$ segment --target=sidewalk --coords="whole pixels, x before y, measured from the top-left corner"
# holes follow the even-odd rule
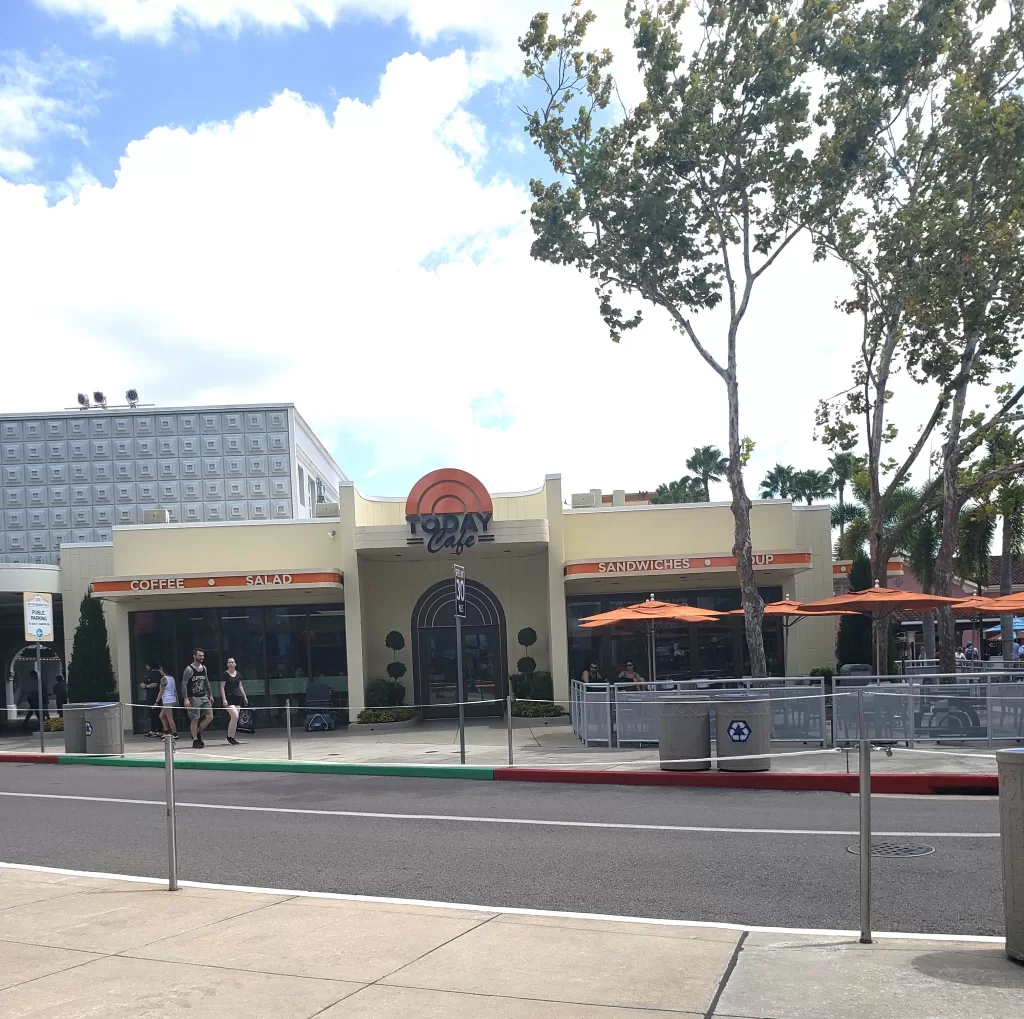
[[[308,733],[298,728],[293,734],[293,760],[377,764],[451,765],[459,762],[458,730],[454,722],[442,721],[386,733],[336,731]],[[658,770],[658,748],[612,749],[582,746],[568,724],[546,725],[517,723],[513,731],[515,766],[522,768],[567,768],[612,771]],[[927,744],[912,751],[896,746],[891,758],[880,752],[873,755],[872,768],[875,773],[958,774],[996,774],[995,748],[1005,745],[997,740],[992,748],[976,743]],[[287,761],[287,743],[284,730],[272,729],[241,737],[241,747],[227,745],[223,730],[209,731],[204,750],[193,750],[187,731],[178,742],[179,758]],[[811,753],[817,746],[786,742],[772,744],[772,753],[792,753],[792,757],[772,759],[773,772],[857,774],[857,753],[835,751]],[[503,722],[473,720],[466,726],[467,764],[485,767],[503,767],[508,765],[507,730]],[[128,735],[125,742],[125,754],[131,757],[163,756],[162,740]],[[30,753],[38,751],[38,733],[0,736],[0,753]],[[47,753],[63,753],[63,732],[45,733]]]
[[[1024,968],[1007,960],[1001,944],[889,939],[865,947],[845,936],[780,934],[474,910],[194,888],[168,893],[163,885],[5,869],[0,871],[0,1010],[6,1019],[305,1019],[404,1019],[410,1017],[517,1019],[630,1019],[677,1016],[767,1019],[994,1019],[1016,1014],[1024,997]]]

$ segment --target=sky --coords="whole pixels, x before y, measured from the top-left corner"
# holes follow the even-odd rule
[[[403,496],[423,473],[447,465],[469,470],[494,492],[539,488],[545,474],[561,473],[564,491],[651,489],[682,474],[694,445],[727,445],[725,387],[665,317],[653,310],[641,328],[611,343],[588,277],[531,259],[528,181],[551,173],[524,133],[520,106],[537,102],[535,87],[523,79],[516,41],[544,0],[0,0],[0,361],[6,369],[0,412],[36,411],[73,406],[78,391],[138,389],[144,402],[166,405],[261,401],[293,402],[363,493]],[[815,402],[847,388],[858,341],[856,324],[834,309],[848,285],[841,266],[812,263],[807,247],[795,243],[759,285],[740,336],[741,427],[757,444],[747,475],[750,492],[773,463],[823,468],[829,455],[812,437]],[[623,0],[595,0],[594,43],[612,47],[624,101],[636,102],[640,87],[622,20]],[[709,348],[723,352],[723,321],[713,313],[696,319]],[[900,403],[906,425],[922,417],[928,394],[910,389]],[[728,499],[725,483],[712,487],[712,498]]]

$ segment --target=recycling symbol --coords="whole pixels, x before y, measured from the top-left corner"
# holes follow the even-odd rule
[[[751,727],[745,720],[735,720],[728,725],[727,732],[730,740],[737,743],[745,743],[751,735],[752,731]]]
[[[93,727],[91,722],[87,721],[85,725],[86,736],[91,736],[93,733]]]

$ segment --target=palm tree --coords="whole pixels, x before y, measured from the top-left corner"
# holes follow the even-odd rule
[[[991,505],[978,504],[965,508],[960,514],[957,527],[958,564],[961,578],[973,581],[981,591],[988,583],[990,553],[996,527],[996,513]]]
[[[657,504],[695,503],[709,501],[705,494],[705,487],[700,478],[687,475],[676,481],[659,485],[650,502]]]
[[[795,472],[791,478],[790,491],[794,498],[803,498],[811,506],[815,498],[821,499],[828,498],[832,493],[834,485],[831,475],[826,471],[810,469]]]
[[[719,482],[727,470],[728,461],[717,447],[707,445],[702,447],[695,447],[693,454],[690,458],[686,460],[685,465],[696,477],[703,487],[705,502],[710,502],[709,481]]]
[[[766,475],[760,485],[760,497],[764,499],[781,498],[789,498],[791,494],[793,477],[795,472],[793,466],[785,466],[777,463]]]
[[[840,531],[840,540],[842,540],[845,525],[851,518],[846,515],[845,492],[846,487],[851,481],[856,473],[863,469],[863,460],[850,452],[840,452],[831,457],[829,461],[834,490],[838,497],[838,520],[833,519],[833,526],[838,526]]]

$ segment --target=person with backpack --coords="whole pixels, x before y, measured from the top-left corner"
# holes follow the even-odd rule
[[[184,670],[182,680],[182,702],[188,713],[194,749],[202,749],[205,745],[202,739],[202,733],[213,720],[212,691],[207,669],[204,663],[205,651],[198,647],[193,654],[193,660]]]

